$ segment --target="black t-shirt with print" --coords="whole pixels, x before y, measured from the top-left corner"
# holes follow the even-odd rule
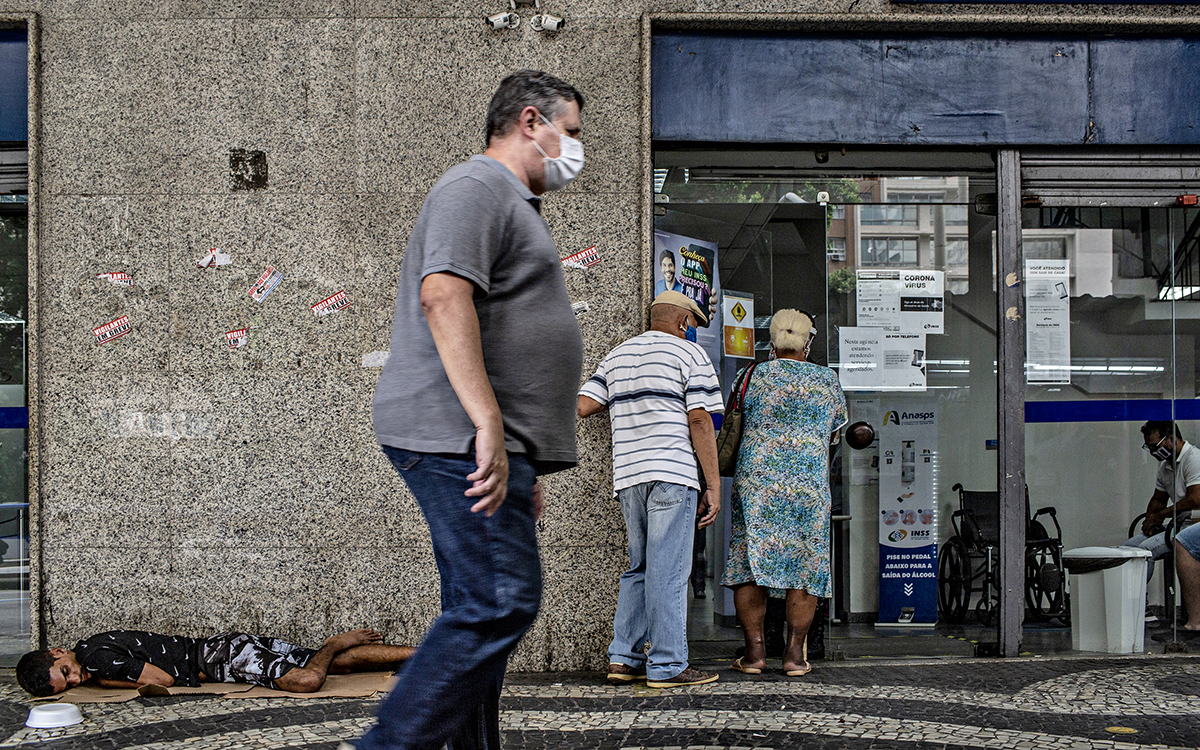
[[[74,651],[81,666],[97,678],[138,682],[145,663],[150,663],[174,677],[174,686],[199,687],[198,640],[186,637],[168,636],[142,631],[112,631],[93,636],[76,644]]]

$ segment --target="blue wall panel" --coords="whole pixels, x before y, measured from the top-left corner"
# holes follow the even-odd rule
[[[1027,401],[1025,405],[1025,422],[1030,423],[1062,423],[1119,421],[1140,422],[1172,419],[1172,404],[1170,400],[1154,399],[1137,399],[1133,400],[1115,399],[1095,399],[1091,400]],[[1200,420],[1200,399],[1177,399],[1174,403],[1174,420]]]
[[[710,142],[950,145],[1057,144],[1183,144],[1200,142],[1194,128],[1200,118],[1200,46],[1195,40],[1169,39],[1091,41],[1079,38],[998,38],[962,37],[862,39],[771,35],[678,33],[654,36],[652,54],[652,125],[655,139]]]
[[[1096,141],[1102,143],[1125,144],[1200,144],[1200,39],[1109,39],[1092,41],[1093,109],[1096,113]]]
[[[0,141],[28,141],[27,123],[28,49],[26,31],[0,30]]]

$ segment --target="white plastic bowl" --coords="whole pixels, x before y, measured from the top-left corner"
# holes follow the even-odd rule
[[[67,703],[49,703],[35,706],[31,709],[26,723],[26,727],[37,728],[54,728],[70,726],[81,722],[83,718],[80,710],[76,705]]]

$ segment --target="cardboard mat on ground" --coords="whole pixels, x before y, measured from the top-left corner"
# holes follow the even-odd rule
[[[120,703],[139,697],[190,695],[218,695],[229,698],[363,698],[389,690],[394,679],[392,672],[370,672],[345,675],[329,675],[320,690],[312,693],[294,693],[245,684],[227,683],[203,683],[198,687],[165,687],[154,685],[143,686],[137,690],[88,686],[81,686],[41,700],[67,702],[77,704]]]
[[[311,693],[295,693],[255,686],[246,691],[230,692],[224,695],[225,699],[244,698],[278,698],[285,697],[306,699],[311,698],[367,698],[379,692],[389,692],[394,681],[393,672],[365,672],[345,675],[329,675],[319,691]]]

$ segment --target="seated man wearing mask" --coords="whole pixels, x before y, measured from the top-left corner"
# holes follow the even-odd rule
[[[1170,552],[1171,546],[1167,541],[1163,522],[1174,517],[1176,533],[1200,519],[1200,450],[1183,439],[1177,427],[1169,420],[1151,420],[1140,428],[1144,438],[1143,448],[1159,461],[1154,492],[1147,506],[1141,532],[1122,544],[1149,550],[1153,556],[1149,571],[1154,571],[1153,562],[1160,560]]]

